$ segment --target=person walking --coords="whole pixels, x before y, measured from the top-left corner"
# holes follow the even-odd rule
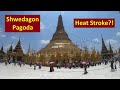
[[[114,69],[114,60],[112,58],[111,63],[110,67],[111,65],[111,71],[115,70]]]
[[[60,69],[61,67],[61,63],[59,61],[57,64],[57,68]]]
[[[58,70],[59,67],[59,63],[56,64]]]
[[[7,67],[7,58],[5,58],[5,64]]]
[[[114,65],[116,71],[117,69],[117,65],[116,67],[117,64],[117,60],[115,60]]]
[[[36,62],[34,65],[34,70],[36,70]]]
[[[20,59],[19,62],[20,67],[21,67],[22,61]]]
[[[85,74],[89,73],[87,71],[87,63],[86,62],[82,62],[84,69],[84,74]]]
[[[39,69],[41,69],[42,64],[43,63],[39,62]]]
[[[16,66],[17,61],[15,59],[14,62],[14,66]]]
[[[31,68],[32,66],[32,62],[31,61],[29,65],[30,65]]]
[[[120,58],[118,58],[119,66],[120,69]]]
[[[54,67],[53,66],[54,62],[51,61],[50,64],[50,72],[54,72]]]

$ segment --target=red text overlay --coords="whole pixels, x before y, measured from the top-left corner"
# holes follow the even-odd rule
[[[40,15],[5,15],[5,32],[40,32]]]
[[[115,26],[115,19],[113,18],[93,18],[95,19],[89,18],[85,19],[75,18],[74,21],[74,28],[114,28]]]

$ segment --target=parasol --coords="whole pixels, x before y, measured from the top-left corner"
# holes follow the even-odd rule
[[[50,64],[54,64],[56,62],[50,62]]]
[[[82,62],[82,64],[86,64],[86,62]]]

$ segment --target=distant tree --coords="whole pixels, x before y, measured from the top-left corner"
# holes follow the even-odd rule
[[[96,52],[95,47],[92,52],[90,57],[91,61],[96,61]]]
[[[43,55],[40,56],[40,61],[43,63],[45,63],[45,56]]]
[[[82,56],[82,60],[85,61],[89,61],[90,59],[90,54],[87,48],[86,47],[84,51],[83,49]]]
[[[81,53],[76,53],[75,61],[76,60],[77,61],[81,60]]]
[[[101,55],[99,51],[97,51],[96,60],[101,60]]]

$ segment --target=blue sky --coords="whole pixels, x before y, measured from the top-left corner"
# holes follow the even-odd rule
[[[21,38],[21,43],[24,50],[24,52],[26,52],[28,48],[29,43],[31,44],[31,48],[37,51],[38,51],[47,44],[56,30],[57,23],[58,19],[58,15],[62,14],[65,30],[68,34],[71,40],[76,44],[77,43],[81,49],[83,46],[87,46],[91,51],[91,48],[96,47],[97,50],[101,50],[101,33],[103,36],[106,44],[108,48],[108,45],[109,41],[110,41],[114,50],[115,50],[120,47],[120,13],[117,11],[61,11],[63,12],[57,11],[0,11],[0,48],[3,44],[4,46],[5,51],[8,49],[12,42],[13,42],[13,46],[14,48],[20,36]],[[4,27],[4,16],[8,14],[12,15],[21,15],[19,14],[26,15],[40,15],[41,17],[41,32],[37,33],[8,33],[3,31],[5,31]],[[73,27],[73,22],[74,18],[115,18],[115,28],[77,28],[77,29]]]

